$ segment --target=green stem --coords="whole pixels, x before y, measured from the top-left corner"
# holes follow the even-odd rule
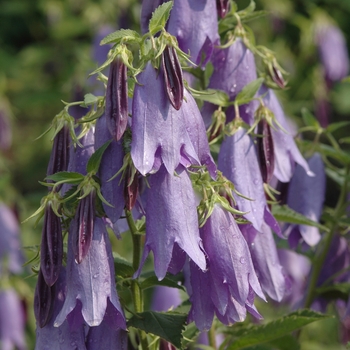
[[[211,347],[216,350],[217,349],[216,344],[215,329],[213,324],[212,327],[210,329],[207,334],[208,336],[208,340],[210,347]]]
[[[133,244],[133,267],[135,271],[139,268],[141,257],[141,237],[138,233],[138,231],[134,222],[131,211],[125,209],[126,218],[131,233]],[[143,302],[143,294],[139,284],[137,280],[132,280],[131,285],[131,290],[134,306],[135,312],[139,313],[143,312],[144,307]],[[147,336],[144,331],[139,331],[141,346],[143,350],[147,350],[149,349],[148,345]]]
[[[313,269],[311,275],[310,283],[305,301],[305,307],[308,308],[310,307],[316,295],[316,291],[318,279],[328,253],[333,237],[337,230],[338,226],[338,222],[343,214],[344,204],[346,200],[350,165],[346,166],[346,173],[344,177],[344,181],[338,201],[333,215],[334,219],[329,232],[325,235],[324,241],[322,245],[320,245],[313,264]]]

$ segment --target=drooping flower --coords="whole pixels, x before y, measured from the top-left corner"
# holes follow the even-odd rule
[[[299,164],[296,168],[288,188],[287,203],[289,207],[314,221],[318,222],[322,212],[323,204],[325,197],[325,190],[326,182],[324,166],[321,156],[316,152],[307,162],[309,167],[315,176],[311,177],[306,174],[303,168]],[[301,240],[311,246],[317,245],[321,237],[318,228],[313,226],[305,225],[287,224],[285,228],[284,233],[287,237],[292,248],[295,248]]]
[[[225,49],[215,49],[213,54],[212,61],[214,70],[209,83],[209,88],[221,90],[227,93],[231,101],[233,101],[239,92],[248,84],[257,79],[256,67],[253,53],[246,47],[242,40],[237,38],[231,46]],[[240,106],[239,109],[240,116],[246,123],[251,124],[254,122],[254,115],[255,111],[258,106],[258,102],[254,100],[247,104]],[[203,107],[202,112],[207,124],[210,119],[212,114],[217,107],[207,102]],[[227,120],[232,121],[235,116],[234,107],[229,107],[226,112]]]
[[[224,139],[220,149],[218,160],[218,167],[223,173],[234,185],[238,192],[251,199],[250,201],[233,193],[235,199],[239,210],[248,213],[243,216],[249,220],[257,231],[262,232],[262,226],[265,221],[276,233],[280,234],[280,229],[278,224],[270,212],[267,205],[260,168],[254,143],[252,139],[243,128],[239,128],[235,134]]]
[[[248,244],[251,256],[258,279],[264,292],[271,298],[277,301],[281,301],[285,294],[286,288],[286,282],[282,271],[282,267],[279,261],[276,245],[270,228],[263,222],[261,229],[261,232],[256,231],[251,225],[241,225],[241,230]]]
[[[320,59],[323,66],[326,79],[332,82],[339,81],[348,75],[349,69],[349,60],[348,51],[344,35],[338,27],[332,24],[326,24],[316,26],[315,40],[319,50]]]
[[[215,14],[217,10],[215,1],[209,0],[204,1],[188,0],[184,0],[182,1],[175,1],[167,25],[167,31],[176,37],[178,41],[180,49],[186,53],[190,53],[190,58],[195,63],[205,65],[209,60],[215,46],[219,41],[217,16]],[[205,55],[204,61],[203,59],[203,55]]]
[[[294,140],[292,131],[287,121],[282,108],[273,90],[269,89],[262,85],[259,94],[264,96],[263,99],[265,106],[271,111],[272,111],[277,121],[284,130],[281,130],[278,125],[274,124],[275,128],[271,128],[272,137],[274,145],[275,162],[274,171],[274,175],[280,182],[289,182],[293,174],[296,164],[298,164],[303,167],[305,171],[309,176],[313,175],[306,161],[301,154]]]
[[[54,288],[54,292],[52,296],[52,316],[45,325],[43,328],[37,323],[36,336],[36,341],[35,350],[60,350],[69,348],[76,349],[85,349],[85,330],[86,326],[81,322],[78,326],[69,324],[69,320],[64,321],[63,324],[58,327],[54,327],[54,321],[62,308],[66,297],[66,269],[62,267],[59,278],[56,283]]]
[[[77,264],[74,259],[73,246],[74,244],[71,232],[69,233],[67,259],[67,296],[63,306],[55,321],[55,326],[60,326],[64,321],[68,315],[81,305],[81,313],[85,322],[91,327],[100,325],[104,318],[109,300],[115,310],[114,315],[114,323],[118,328],[125,329],[125,319],[118,298],[115,285],[115,278],[114,265],[110,243],[103,220],[95,217],[94,230],[90,248],[88,253],[81,263]]]
[[[0,271],[4,267],[3,263],[6,262],[6,268],[9,272],[14,273],[20,273],[22,270],[22,265],[24,261],[23,256],[21,252],[20,235],[18,220],[16,218],[13,212],[4,204],[0,202]]]
[[[7,289],[3,290],[0,290],[0,342],[2,350],[11,350],[15,348],[19,350],[23,350],[27,349],[25,342],[25,316],[23,308],[16,292],[12,289]]]
[[[179,163],[186,167],[192,164],[201,165],[203,161],[207,165],[215,166],[210,154],[207,141],[204,144],[205,129],[196,103],[192,96],[185,90],[184,94],[185,100],[178,111],[172,107],[165,93],[164,80],[161,76],[162,72],[157,75],[157,71],[149,63],[139,77],[140,85],[136,85],[134,93],[132,113],[132,134],[131,155],[135,166],[142,175],[159,170],[159,166],[163,163],[170,174],[173,174]],[[189,124],[188,119],[194,120],[193,126]],[[151,87],[152,93],[149,92]]]
[[[246,310],[256,317],[261,318],[254,305],[254,296],[257,295],[265,301],[265,298],[254,270],[253,264],[247,243],[231,213],[224,210],[221,206],[216,204],[212,214],[201,229],[201,237],[203,241],[203,246],[207,256],[208,268],[206,272],[200,271],[196,265],[190,262],[190,274],[191,292],[190,299],[192,305],[188,320],[194,320],[198,329],[207,331],[211,326],[214,312],[220,321],[226,324],[243,321],[246,316]]]
[[[120,174],[110,181],[109,180],[119,171],[123,164],[124,153],[122,143],[122,141],[117,142],[113,140],[104,153],[101,162],[98,173],[101,183],[101,192],[106,201],[112,205],[112,207],[102,203],[104,210],[111,221],[116,232],[116,223],[119,219],[122,213],[125,204],[123,196],[124,184],[124,180],[121,178],[122,174]],[[103,115],[97,120],[95,130],[95,148],[97,149],[111,139],[106,123],[106,117]]]
[[[155,273],[160,280],[164,278],[167,271],[173,255],[173,251],[176,245],[187,254],[200,269],[205,270],[206,267],[205,256],[201,248],[201,240],[199,235],[196,200],[191,181],[186,171],[178,171],[178,175],[169,174],[163,165],[158,172],[149,177],[149,188],[147,193],[146,216],[146,239],[140,269],[149,253],[152,249],[154,256],[154,265]]]

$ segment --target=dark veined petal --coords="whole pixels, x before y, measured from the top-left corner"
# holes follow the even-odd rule
[[[108,128],[113,138],[117,141],[119,141],[123,135],[127,126],[128,116],[128,95],[127,72],[127,68],[121,60],[117,58],[111,64],[106,93],[106,103],[105,112]]]
[[[184,95],[184,91],[182,71],[177,55],[176,50],[172,47],[167,46],[164,50],[162,57],[162,68],[164,73],[166,93],[172,106],[178,111],[181,107]]]
[[[50,287],[55,284],[58,278],[62,264],[63,250],[63,242],[61,222],[59,217],[55,214],[50,205],[46,207],[45,213],[44,222],[42,233],[41,250],[41,270],[46,283]]]
[[[229,8],[230,4],[229,0],[216,0],[217,8],[217,12],[220,17],[223,18],[226,16],[229,11]]]
[[[261,174],[262,172],[262,178],[265,183],[269,183],[273,175],[274,169],[274,145],[270,126],[264,118],[258,124],[257,133],[261,136],[257,138],[257,146],[260,164]]]
[[[76,262],[80,264],[89,251],[90,246],[94,228],[95,208],[95,192],[94,190],[88,195],[80,200],[75,216],[73,224],[73,249]]]
[[[43,275],[40,269],[38,276],[38,279],[34,297],[34,311],[35,317],[40,328],[43,328],[50,320],[52,316],[53,309],[53,305],[55,290],[55,285],[50,287],[46,283]]]
[[[65,125],[57,134],[54,139],[50,158],[47,170],[47,175],[51,175],[63,171],[67,171],[68,167],[69,159],[70,136],[68,127]]]

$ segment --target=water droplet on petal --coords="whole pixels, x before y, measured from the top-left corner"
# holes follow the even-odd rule
[[[240,261],[241,264],[245,264],[246,260],[244,257],[241,257],[239,261]]]

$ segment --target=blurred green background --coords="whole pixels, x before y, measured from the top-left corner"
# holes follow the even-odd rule
[[[89,72],[95,69],[97,64],[91,58],[93,37],[102,26],[109,25],[115,28],[131,28],[139,31],[140,2],[135,0],[0,0],[0,109],[5,111],[10,119],[13,138],[11,148],[0,152],[0,200],[17,210],[20,222],[34,212],[47,190],[37,182],[44,179],[51,148],[50,133],[36,140],[50,125],[52,119],[63,107],[62,101],[74,101],[77,95],[88,92],[85,87]],[[270,12],[268,16],[249,22],[258,44],[265,46],[275,52],[281,66],[290,73],[287,78],[289,86],[279,96],[288,115],[301,125],[301,110],[304,106],[314,113],[316,100],[322,90],[319,58],[313,35],[314,13],[323,10],[342,30],[349,45],[350,41],[350,0],[344,0],[293,0],[258,0],[257,10],[264,9]],[[326,333],[314,327],[322,327],[322,323],[312,326],[303,338],[306,345],[302,349],[338,349],[340,327],[337,321],[327,321],[323,327]],[[335,121],[348,120],[350,113],[350,82],[335,83],[327,95],[331,104],[330,120]],[[29,321],[27,332],[29,348],[33,348],[35,324],[32,311],[32,302],[36,278],[29,278],[24,281],[19,279],[13,281],[27,305]],[[40,244],[41,227],[33,227],[34,219],[21,226],[23,246],[31,246]],[[333,205],[337,191],[328,190],[327,205]],[[237,1],[239,10],[246,7],[250,1]],[[343,128],[336,137],[348,136],[347,130]],[[35,254],[30,249],[25,251],[28,259]],[[31,275],[29,267],[20,278]],[[332,342],[321,345],[325,337]]]

